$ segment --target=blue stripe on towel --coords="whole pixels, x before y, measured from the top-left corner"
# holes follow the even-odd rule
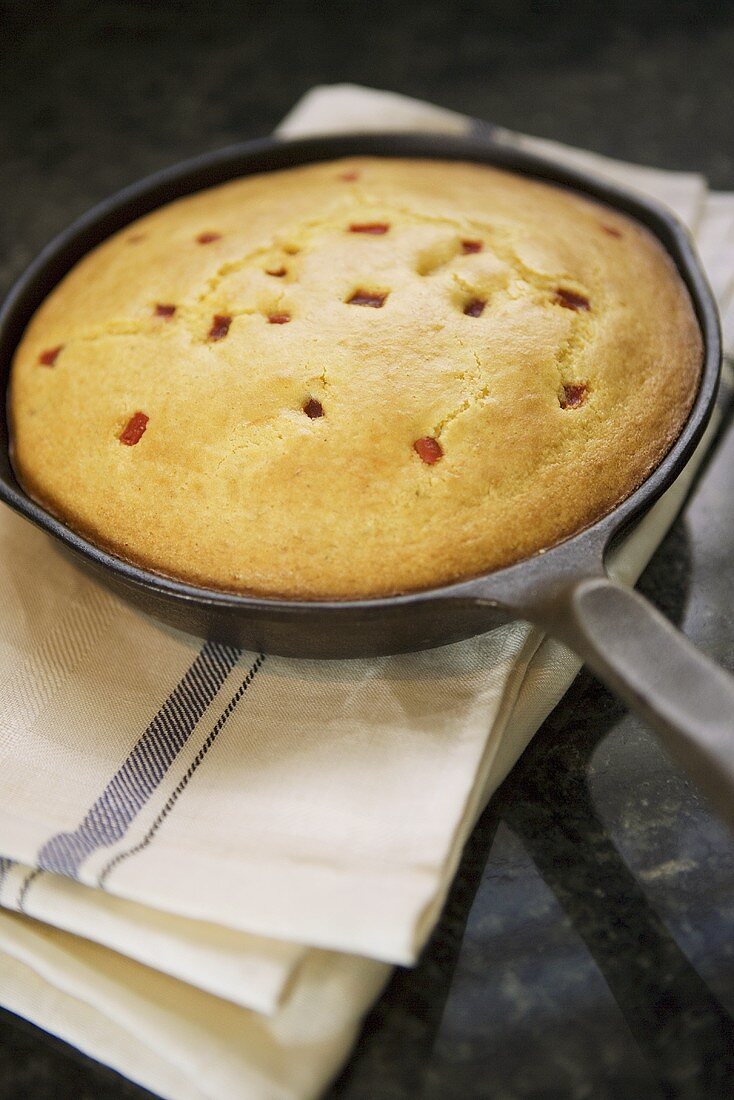
[[[104,886],[107,878],[117,865],[126,859],[146,848],[184,790],[216,739],[265,660],[265,655],[261,653],[254,662],[237,691],[232,697],[206,738],[200,749],[153,822],[144,838],[137,844],[113,857],[102,870],[97,881],[98,886]]]
[[[77,828],[71,832],[62,832],[49,839],[40,850],[37,862],[38,868],[77,878],[80,866],[91,853],[103,847],[108,847],[121,839],[136,816],[157,788],[241,654],[239,649],[207,642],[181,680],[168,697],[124,762]],[[27,879],[23,894],[31,883]]]
[[[2,891],[3,883],[8,872],[13,864],[13,860],[6,857],[0,857],[0,894]]]

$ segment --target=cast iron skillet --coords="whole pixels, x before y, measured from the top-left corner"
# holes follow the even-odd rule
[[[144,571],[101,550],[66,528],[24,493],[12,471],[5,417],[0,428],[0,498],[57,539],[98,579],[148,613],[186,632],[257,650],[294,657],[341,658],[388,654],[441,645],[490,630],[508,619],[526,619],[541,626],[573,648],[620,697],[648,721],[712,799],[721,814],[734,826],[734,680],[700,653],[639,595],[607,579],[604,558],[612,541],[631,527],[681,472],[701,436],[714,405],[720,365],[720,343],[716,305],[685,231],[665,210],[586,175],[490,139],[450,138],[427,135],[372,134],[287,141],[265,140],[231,147],[175,166],[129,188],[94,208],[46,247],[13,288],[0,313],[0,367],[4,393],[13,352],[32,313],[58,281],[90,248],[143,214],[175,198],[242,175],[355,154],[461,159],[487,163],[573,188],[631,215],[652,230],[672,256],[689,290],[704,337],[705,359],[699,393],[688,421],[675,445],[649,479],[606,518],[546,552],[510,567],[459,584],[397,597],[339,602],[301,602],[254,598],[197,588]]]

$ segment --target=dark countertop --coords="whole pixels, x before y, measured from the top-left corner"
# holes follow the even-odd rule
[[[354,1056],[327,1100],[585,1100],[711,1099],[734,1096],[734,844],[642,725],[584,671],[551,716],[486,812],[469,844],[444,915],[417,969],[399,972],[368,1019]],[[703,171],[715,187],[734,188],[733,102],[734,4],[673,2],[540,5],[524,0],[469,5],[372,3],[356,6],[249,3],[125,3],[66,1],[51,14],[44,4],[2,2],[0,217],[0,278],[4,288],[54,232],[99,198],[141,175],[185,156],[270,130],[301,93],[315,83],[351,80],[421,96],[507,126],[649,164]],[[734,495],[731,491],[734,433],[725,431],[685,510],[644,574],[641,587],[693,640],[729,669],[734,669]],[[147,1094],[15,1017],[0,1011],[0,1096],[33,1100],[132,1100]]]

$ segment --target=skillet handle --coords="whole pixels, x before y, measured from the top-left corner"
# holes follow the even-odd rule
[[[661,614],[637,592],[605,578],[593,578],[571,585],[557,603],[551,629],[577,652],[602,681],[657,732],[663,744],[708,797],[718,815],[734,830],[734,678],[701,653]]]

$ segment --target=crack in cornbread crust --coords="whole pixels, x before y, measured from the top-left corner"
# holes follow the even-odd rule
[[[678,435],[695,397],[703,354],[690,300],[668,256],[646,230],[616,212],[569,192],[483,166],[448,162],[352,158],[239,180],[173,203],[131,225],[81,260],[35,314],[16,354],[10,386],[15,469],[27,491],[74,529],[132,562],[204,586],[280,597],[351,598],[422,589],[499,568],[558,542],[606,513],[645,479]],[[124,447],[118,436],[137,409],[150,418],[139,444]],[[427,435],[438,439],[444,456],[432,466],[421,461],[412,444]],[[358,289],[389,294],[381,309],[348,305],[345,300]],[[553,300],[559,286],[589,299],[591,309],[574,311]],[[564,384],[589,387],[580,408],[561,408]],[[207,339],[214,314],[232,318],[226,339]],[[349,225],[389,224],[382,235],[349,232]],[[311,397],[323,404],[324,416],[310,420],[302,406]],[[462,308],[474,298],[487,302],[480,317],[465,316]],[[51,367],[38,365],[40,353],[64,345]],[[160,302],[177,306],[173,317],[153,316]],[[482,241],[480,252],[463,254],[461,240]],[[267,316],[286,312],[289,324],[268,324]],[[206,231],[220,236],[204,246],[195,239]]]

